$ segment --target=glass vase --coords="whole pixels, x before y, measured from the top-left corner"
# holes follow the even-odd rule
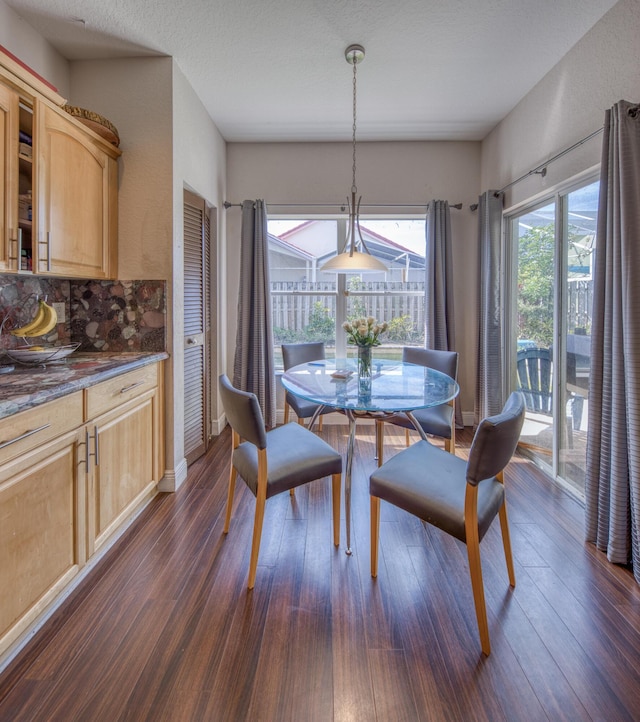
[[[372,346],[358,346],[358,396],[366,398],[371,396],[372,380]]]

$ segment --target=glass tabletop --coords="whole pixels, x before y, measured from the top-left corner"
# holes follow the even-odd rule
[[[431,368],[405,362],[380,359],[372,358],[371,395],[359,393],[357,369],[357,359],[329,359],[301,364],[290,369],[282,375],[282,384],[287,390],[296,396],[315,403],[337,408],[365,412],[388,412],[411,411],[441,404],[456,398],[460,388],[452,378]]]

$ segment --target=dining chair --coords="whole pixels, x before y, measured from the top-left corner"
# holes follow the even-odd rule
[[[325,342],[304,342],[306,343],[281,344],[284,370],[286,371],[294,366],[304,363],[325,359]],[[299,424],[304,425],[304,419],[311,418],[318,407],[318,405],[295,396],[286,390],[285,394],[284,425],[289,422],[289,409],[292,408],[296,414]],[[318,431],[322,431],[322,415],[336,410],[325,406],[318,419]]]
[[[455,398],[451,401],[438,406],[416,410],[412,412],[414,417],[427,434],[444,438],[445,449],[455,455]],[[458,352],[428,349],[420,347],[404,347],[402,361],[432,368],[457,380],[458,358]],[[376,454],[379,466],[383,464],[384,424],[389,423],[405,428],[405,441],[407,448],[410,442],[409,430],[415,428],[413,424],[404,413],[398,413],[376,420]]]
[[[229,530],[237,474],[243,479],[256,498],[256,503],[248,585],[248,589],[254,588],[266,500],[277,494],[328,476],[332,476],[333,542],[338,547],[340,535],[340,502],[342,463],[342,456],[324,441],[304,427],[292,423],[266,431],[262,413],[255,394],[235,389],[225,374],[219,377],[220,395],[227,419],[232,429],[232,443],[231,464],[225,522],[223,531],[226,535]]]
[[[371,576],[377,578],[380,513],[380,499],[385,500],[449,534],[466,544],[471,582],[482,650],[487,656],[491,653],[479,545],[496,515],[499,516],[510,587],[515,587],[515,580],[506,507],[504,483],[504,470],[515,452],[525,415],[525,402],[521,393],[513,391],[500,414],[483,419],[476,430],[467,462],[425,441],[420,441],[392,457],[370,476],[371,534]]]

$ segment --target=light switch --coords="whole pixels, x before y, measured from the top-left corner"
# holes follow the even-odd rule
[[[56,303],[52,303],[52,307],[53,307],[57,315],[58,323],[62,323],[66,321],[66,314],[65,312],[66,304],[62,302],[58,302]]]

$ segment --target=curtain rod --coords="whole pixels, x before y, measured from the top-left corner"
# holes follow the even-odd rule
[[[337,206],[344,212],[347,208],[347,204],[325,203],[266,203],[267,206],[276,207],[322,207],[327,208]],[[385,204],[362,204],[361,208],[428,208],[429,203],[423,204],[407,204],[387,203]],[[242,203],[232,203],[228,201],[224,201],[223,205],[226,210],[232,207],[241,207]],[[450,208],[458,209],[462,209],[463,205],[461,202],[454,204],[450,204]]]
[[[509,183],[496,192],[496,196],[502,193],[509,188],[525,179],[533,174],[539,174],[544,178],[546,174],[547,166],[580,146],[603,131],[604,127],[600,127],[579,141],[570,146],[528,172],[522,176]]]

